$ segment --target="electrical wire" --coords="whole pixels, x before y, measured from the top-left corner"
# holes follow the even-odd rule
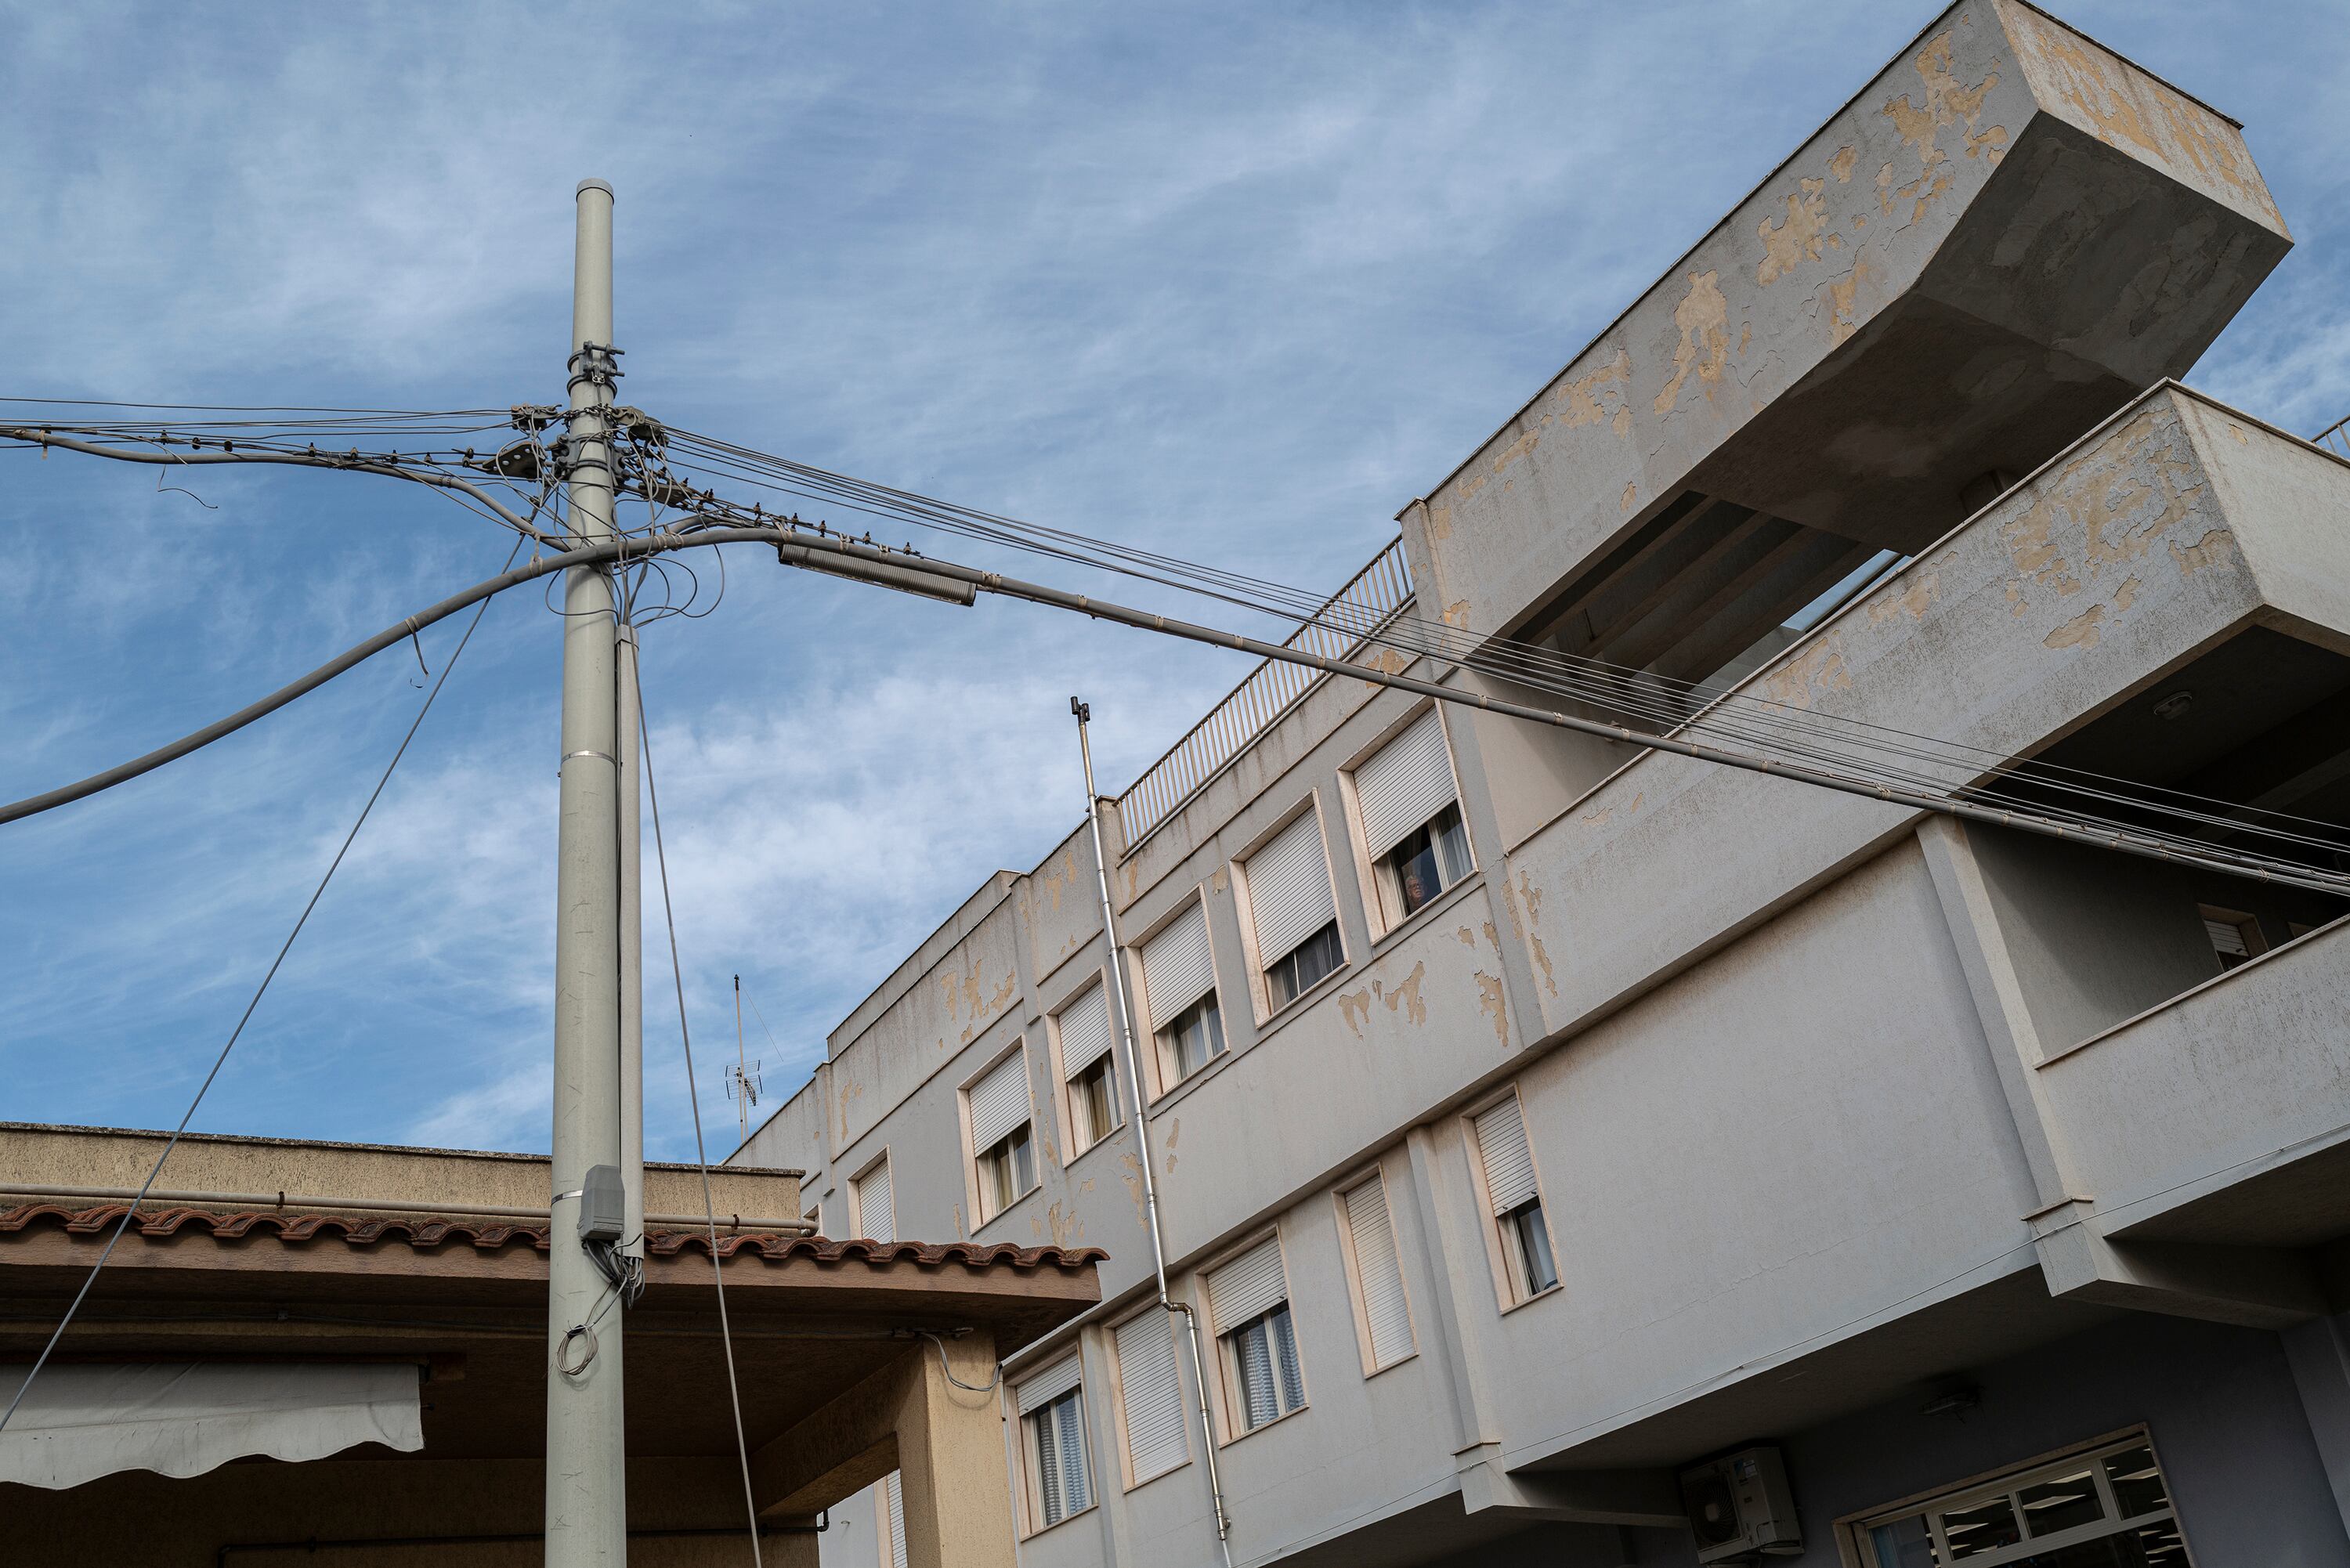
[[[1632,669],[1513,639],[1485,638],[1420,617],[1401,617],[1220,568],[1035,524],[834,473],[686,431],[670,431],[666,441],[681,468],[725,475],[805,498],[829,499],[865,514],[1131,576],[1281,618],[1349,643],[1367,642],[1523,685],[1671,732],[1710,735],[1816,767],[2017,809],[2047,810],[2043,794],[2083,804],[2070,814],[2096,829],[2149,832],[2141,815],[2181,822],[2198,832],[2162,836],[2181,846],[2206,844],[2203,829],[2258,839],[2336,862],[2350,855],[2350,838],[2338,825],[2030,759],[1835,714],[1817,713],[1767,695]],[[2087,805],[2116,806],[2126,815],[2094,813]],[[1877,585],[1865,579],[1843,603]],[[726,520],[747,521],[736,506]]]
[[[675,989],[683,1058],[695,1136],[696,1160],[704,1199],[708,1244],[713,1269],[716,1301],[754,1567],[763,1568],[758,1516],[740,1398],[732,1332],[724,1298],[723,1258],[715,1226],[714,1210],[691,1044],[673,909],[666,867],[665,849],[645,711],[639,658],[636,696],[639,736]]]
[[[215,1080],[389,783],[487,610],[485,597],[454,648],[347,834],[141,1185],[53,1332],[0,1417],[0,1431],[5,1429],[75,1317]],[[518,539],[507,564],[521,548]]]

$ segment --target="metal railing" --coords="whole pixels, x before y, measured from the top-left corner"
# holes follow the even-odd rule
[[[1326,675],[1304,667],[1268,659],[1263,662],[1224,699],[1136,780],[1117,801],[1126,847],[1129,852]],[[1412,586],[1399,535],[1351,578],[1284,645],[1330,658],[1347,658],[1411,598]]]
[[[2314,443],[2339,457],[2350,460],[2350,417],[2338,421],[2314,438]]]

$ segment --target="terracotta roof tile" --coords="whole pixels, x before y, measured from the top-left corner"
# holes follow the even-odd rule
[[[400,1241],[421,1251],[457,1243],[487,1252],[519,1244],[543,1252],[547,1247],[547,1227],[465,1219],[367,1218],[269,1210],[216,1211],[177,1206],[140,1210],[133,1225],[141,1235],[170,1238],[188,1230],[224,1241],[266,1233],[290,1244],[333,1237],[357,1248]],[[859,1262],[883,1266],[904,1262],[929,1268],[951,1263],[982,1269],[1003,1266],[1024,1272],[1050,1267],[1075,1272],[1107,1258],[1102,1249],[1021,1248],[1006,1243],[841,1241],[761,1232],[721,1232],[717,1251],[727,1259],[749,1253],[777,1263],[803,1257],[824,1264]],[[0,1235],[49,1227],[83,1236],[110,1231],[129,1207],[119,1202],[78,1209],[54,1203],[29,1203],[0,1210]],[[665,1257],[695,1249],[709,1252],[709,1238],[701,1231],[667,1230],[648,1232],[647,1251]]]

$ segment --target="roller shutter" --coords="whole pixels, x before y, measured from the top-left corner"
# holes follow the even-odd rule
[[[1454,781],[1441,723],[1433,708],[1355,771],[1354,775],[1367,846],[1375,857],[1383,855],[1456,798]]]

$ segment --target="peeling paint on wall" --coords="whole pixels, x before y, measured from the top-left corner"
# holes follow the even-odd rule
[[[1370,991],[1367,988],[1358,992],[1338,994],[1336,1001],[1342,1018],[1358,1039],[1363,1037],[1363,1026],[1367,1019],[1371,998]]]
[[[1505,1051],[1509,1044],[1509,1034],[1504,1005],[1503,986],[1500,979],[1479,970],[1473,975],[1480,991],[1480,1011],[1487,1014],[1492,1022],[1498,1043]]]
[[[1893,121],[1901,140],[1918,151],[1920,168],[1916,179],[1888,195],[1892,164],[1879,177],[1880,199],[1888,215],[1894,200],[1914,200],[1910,222],[1921,220],[1933,202],[1948,192],[1952,182],[1948,165],[1950,154],[1940,144],[1942,131],[1960,128],[1960,144],[1967,158],[1987,155],[1995,163],[2002,155],[2009,132],[1997,124],[1979,132],[1976,129],[1985,98],[2001,78],[1994,69],[1970,88],[1960,83],[1951,71],[1954,32],[1945,32],[1929,43],[1913,63],[1921,83],[1921,102],[1913,105],[1908,93],[1887,103],[1880,112]]]
[[[1692,372],[1711,389],[1721,379],[1729,357],[1727,329],[1728,306],[1719,286],[1719,271],[1689,274],[1690,289],[1673,312],[1680,337],[1673,358],[1674,372],[1654,401],[1655,412],[1660,416],[1672,413]]]
[[[1402,1016],[1411,1024],[1423,1024],[1427,1019],[1427,1011],[1420,995],[1420,990],[1425,972],[1425,961],[1418,963],[1405,981],[1391,991],[1382,991],[1380,981],[1375,980],[1370,983],[1373,993],[1379,996],[1390,1013],[1402,1010]]]
[[[2100,627],[2106,616],[2106,607],[2102,603],[2094,605],[2050,632],[2043,640],[2050,649],[2077,648],[2085,650],[2095,646],[2101,638]]]
[[[2002,4],[1998,8],[2022,67],[2042,98],[2107,145],[2130,150],[2170,169],[2199,174],[2205,188],[2226,193],[2282,231],[2284,225],[2240,134],[2220,118],[2064,26],[2024,6]]]
[[[1147,1203],[1140,1160],[1132,1151],[1121,1154],[1119,1160],[1121,1179],[1128,1189],[1135,1209],[1138,1226],[1148,1225]]]
[[[1830,280],[1825,289],[1829,318],[1831,345],[1841,345],[1852,337],[1857,329],[1856,296],[1859,285],[1869,274],[1870,270],[1865,259],[1856,258],[1852,268],[1841,277]]]
[[[1790,707],[1807,710],[1813,706],[1816,696],[1831,691],[1848,691],[1853,683],[1843,657],[1840,639],[1832,633],[1805,645],[1798,655],[1772,671],[1762,683],[1761,693],[1765,699]]]
[[[2174,541],[2168,546],[2169,552],[2182,576],[2189,576],[2206,567],[2232,565],[2232,534],[2225,528],[2215,527],[2209,530],[2192,544],[2183,546]]]
[[[1908,579],[1899,591],[1888,591],[1871,601],[1866,608],[1871,626],[1884,625],[1906,611],[1914,621],[1921,621],[1932,601],[1939,583],[1939,572],[1931,572]],[[1956,552],[1943,557],[1944,564],[1954,558]]]
[[[1523,899],[1526,910],[1525,940],[1542,972],[1544,984],[1551,996],[1555,998],[1558,994],[1554,968],[1539,932],[1540,912],[1544,897],[1543,890],[1532,882],[1530,873],[1521,869],[1517,881],[1519,897]]]
[[[1827,225],[1825,197],[1825,180],[1802,179],[1797,192],[1785,197],[1785,217],[1775,223],[1766,215],[1756,230],[1764,246],[1764,254],[1757,268],[1757,285],[1767,286],[1790,273],[1802,262],[1821,259],[1823,236]]]
[[[1632,362],[1627,349],[1619,347],[1614,358],[1579,379],[1563,379],[1552,399],[1564,406],[1562,410],[1545,417],[1545,423],[1555,417],[1564,429],[1607,423],[1617,437],[1628,436],[1631,429],[1631,410],[1627,400],[1632,376]]]

